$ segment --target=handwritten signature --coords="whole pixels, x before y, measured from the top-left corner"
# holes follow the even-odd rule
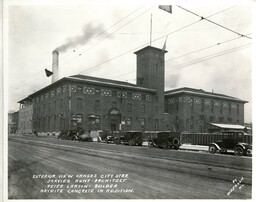
[[[227,193],[228,197],[235,189],[239,188],[237,189],[241,190],[244,186],[244,184],[242,184],[243,179],[244,181],[244,176],[243,178],[242,176],[240,180],[235,179],[232,181],[234,185],[233,186]]]

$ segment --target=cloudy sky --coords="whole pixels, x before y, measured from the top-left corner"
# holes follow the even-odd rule
[[[9,111],[19,110],[17,102],[32,93],[51,83],[51,78],[46,78],[44,71],[45,67],[51,71],[52,51],[58,49],[60,53],[60,76],[64,77],[77,74],[83,74],[93,76],[125,81],[135,83],[136,73],[136,57],[133,53],[143,47],[149,45],[150,33],[150,19],[152,14],[152,46],[162,48],[168,34],[166,46],[168,52],[165,57],[166,63],[165,90],[182,87],[189,87],[222,93],[249,101],[245,106],[245,122],[252,122],[252,82],[251,78],[252,26],[252,12],[250,4],[233,4],[229,3],[221,4],[189,4],[185,1],[172,7],[172,15],[159,9],[157,4],[120,4],[101,1],[85,1],[58,4],[53,1],[49,4],[35,1],[32,5],[31,1],[20,4],[14,1],[8,6],[5,27],[8,31],[5,35],[7,48],[8,68],[5,69],[8,76],[8,97]],[[237,32],[235,33],[209,22],[181,8],[186,9]],[[249,36],[241,38],[237,33]]]

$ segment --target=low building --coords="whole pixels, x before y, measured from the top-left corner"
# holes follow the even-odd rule
[[[8,113],[8,134],[12,134],[16,133],[18,129],[19,117],[19,112],[15,112],[11,113]]]
[[[33,109],[32,100],[30,98],[26,98],[20,101],[19,100],[20,105],[19,114],[18,132],[16,133],[23,134],[29,134],[33,133]]]
[[[170,121],[171,129],[176,131],[199,132],[207,132],[209,127],[209,123],[237,124],[242,125],[244,124],[244,104],[248,102],[241,99],[221,94],[210,92],[205,91],[201,89],[196,89],[184,87],[168,91],[165,92],[165,111],[170,114]]]

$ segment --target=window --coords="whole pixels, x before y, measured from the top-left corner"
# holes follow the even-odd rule
[[[145,126],[145,118],[141,118],[141,126],[144,130]]]
[[[176,98],[176,110],[179,111],[179,100],[180,99]]]
[[[76,117],[77,123],[82,123],[83,119],[82,118],[82,114],[76,114]]]
[[[220,105],[220,112],[222,115],[223,111],[223,102],[221,102]]]
[[[48,106],[48,112],[52,111],[51,110],[51,103],[49,103]]]
[[[128,91],[127,96],[130,100],[132,97],[132,93],[129,93]]]
[[[60,108],[63,108],[63,99],[61,97]]]
[[[211,101],[211,113],[214,113],[214,101]]]
[[[56,112],[57,104],[55,100],[54,103],[54,112]]]
[[[132,104],[131,103],[127,103],[127,112],[132,112]]]
[[[77,92],[82,92],[83,88],[81,86],[77,86]]]
[[[112,102],[112,107],[117,107],[117,103],[116,102]]]
[[[117,91],[112,91],[112,95],[113,97],[117,97]]]
[[[204,99],[202,99],[201,102],[201,112],[204,112]]]
[[[224,117],[219,117],[219,122],[222,123],[224,122]]]
[[[155,130],[158,130],[159,124],[158,119],[155,119]]]
[[[155,114],[159,114],[158,113],[159,109],[158,111],[158,106],[155,106]]]
[[[239,110],[240,112],[239,105],[239,104],[237,104],[237,115],[239,115]]]
[[[95,100],[95,111],[96,113],[100,111],[101,107],[101,103],[100,100]]]
[[[130,117],[126,117],[126,125],[131,126],[132,122],[132,118]]]
[[[78,109],[82,109],[83,107],[83,99],[81,98],[77,98],[77,107]]]
[[[190,129],[194,129],[194,116],[191,116],[190,123]]]
[[[146,111],[146,107],[143,103],[141,106],[141,113],[145,113]]]
[[[96,124],[100,124],[100,116],[97,116],[96,120],[95,121]]]
[[[231,114],[231,103],[228,104],[229,110],[229,114]]]
[[[194,98],[191,98],[191,112],[194,112]]]
[[[146,99],[146,95],[144,94],[142,94],[142,100],[145,101]]]

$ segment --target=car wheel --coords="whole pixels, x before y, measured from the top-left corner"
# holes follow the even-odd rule
[[[148,141],[148,147],[153,148],[154,146],[153,142],[152,141]]]
[[[174,149],[177,150],[179,149],[179,146],[175,145],[177,146],[174,146]]]
[[[217,150],[215,146],[214,145],[210,145],[209,148],[209,153],[214,154],[215,154]]]
[[[236,156],[240,156],[244,155],[244,149],[240,146],[236,146],[238,147],[235,147],[234,151]]]
[[[169,145],[167,141],[166,143],[164,143],[163,147],[166,151],[169,147]]]

